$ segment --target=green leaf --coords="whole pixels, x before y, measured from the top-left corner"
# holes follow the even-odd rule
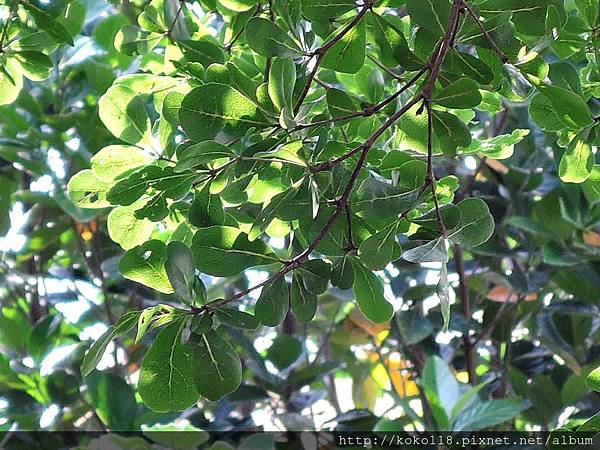
[[[536,93],[532,98],[529,107],[529,115],[538,126],[544,130],[549,132],[562,130],[564,126],[563,122],[559,119],[558,115],[548,97],[540,93]]]
[[[546,85],[542,85],[537,88],[550,102],[553,110],[557,117],[564,126],[573,129],[579,129],[593,124],[593,120],[586,102],[577,94],[567,89],[555,86]]]
[[[119,269],[125,278],[135,281],[163,293],[168,294],[174,292],[170,282],[165,268],[165,264],[167,260],[167,249],[163,242],[158,240],[150,240],[140,245],[129,250],[124,254],[119,262]]]
[[[457,147],[468,147],[471,143],[471,134],[469,129],[464,122],[455,115],[444,111],[433,110],[434,146],[434,154],[444,153],[450,155],[455,154]],[[427,123],[427,114],[423,112],[419,113],[420,109],[420,105],[416,105],[405,113],[400,120],[400,127],[403,132],[403,142],[402,149],[406,149],[415,150],[421,153],[427,154],[427,142],[428,138]]]
[[[138,385],[138,391],[145,405],[157,412],[163,412],[182,411],[195,404],[200,397],[194,382],[195,376],[192,365],[193,353],[191,349],[181,344],[181,334],[184,321],[178,320],[165,327],[158,335],[146,354],[142,363]]]
[[[443,88],[433,99],[438,104],[449,108],[460,109],[466,109],[473,108],[480,104],[482,100],[478,85],[476,82],[469,78],[460,78],[460,79]]]
[[[424,314],[424,313],[417,308],[416,309],[402,310],[396,314],[396,322],[404,342],[409,345],[420,342],[430,336],[433,332],[433,326],[428,318]]]
[[[246,11],[254,7],[258,0],[218,0],[219,3],[229,10],[237,12],[241,12]]]
[[[151,138],[150,133],[151,126],[144,99],[128,86],[123,84],[114,84],[100,99],[98,103],[99,108],[98,112],[101,120],[111,133],[116,137],[131,144],[150,142]]]
[[[274,161],[281,160],[288,161],[303,166],[307,165],[303,157],[300,155],[304,148],[302,140],[298,140],[285,143],[284,145],[280,146],[275,149],[270,151],[258,152],[253,155],[258,158],[262,158],[273,159]]]
[[[406,5],[412,22],[440,36],[444,34],[450,19],[451,6],[449,0],[407,0]]]
[[[440,262],[444,263],[448,261],[448,246],[447,242],[442,236],[436,239],[427,243],[405,251],[401,257],[407,261],[415,263],[432,262]]]
[[[256,218],[248,235],[250,240],[254,240],[263,233],[275,218],[277,214],[278,209],[284,205],[289,204],[290,200],[297,194],[298,189],[294,188],[290,188],[272,198],[268,205],[260,212]]]
[[[395,249],[399,246],[396,241],[396,236],[398,228],[398,222],[394,221],[382,230],[362,242],[359,247],[359,259],[368,267],[373,270],[383,270],[388,263],[392,261]]]
[[[215,225],[224,225],[226,218],[222,203],[220,196],[211,194],[210,189],[211,185],[207,184],[201,191],[197,191],[188,213],[189,222],[196,227],[203,228]]]
[[[597,202],[600,198],[600,165],[594,163],[590,176],[582,185],[582,189],[586,198],[589,203]]]
[[[29,354],[33,357],[35,361],[40,361],[47,352],[49,350],[54,346],[56,338],[60,330],[60,317],[55,315],[49,315],[34,325],[29,335],[28,342],[28,346]]]
[[[107,194],[107,199],[112,203],[126,206],[134,203],[148,191],[148,189],[153,189],[152,193],[162,190],[161,197],[178,200],[187,195],[196,176],[194,173],[187,172],[181,173],[175,173],[172,166],[161,167],[154,165],[150,165],[133,173],[117,182],[110,190]]]
[[[460,220],[460,210],[453,204],[447,204],[439,207],[437,212],[435,208],[418,217],[410,220],[415,223],[416,223],[425,228],[434,232],[439,232],[438,215],[438,210],[443,222],[447,229],[451,229],[457,226]]]
[[[431,407],[434,418],[439,429],[449,429],[449,421],[452,411],[460,396],[459,385],[454,375],[446,363],[436,355],[428,358],[423,369],[421,383]]]
[[[352,201],[352,210],[359,216],[368,220],[375,218],[382,220],[396,217],[401,213],[411,208],[416,203],[419,193],[419,189],[409,190],[376,180],[372,178],[367,178],[361,185],[356,193],[356,199]]]
[[[211,315],[206,312],[200,315],[195,315],[193,316],[190,328],[193,333],[200,334],[205,334],[209,332],[212,328],[214,323],[213,318]]]
[[[460,225],[448,235],[448,239],[452,242],[468,247],[473,247],[484,243],[491,237],[494,231],[494,219],[490,212],[486,203],[482,200],[478,198],[466,198],[456,205],[460,211],[461,218]]]
[[[332,285],[336,286],[343,290],[346,290],[352,288],[354,281],[354,271],[351,263],[348,257],[344,256],[337,261],[333,268],[331,276],[331,281]]]
[[[37,51],[20,51],[12,54],[11,56],[20,68],[23,75],[33,81],[40,81],[48,78],[53,67],[52,60],[46,55]]]
[[[592,172],[595,160],[591,145],[580,136],[576,136],[570,143],[568,148],[562,156],[559,167],[559,175],[562,181],[569,183],[582,183],[588,179]]]
[[[530,129],[516,129],[510,134],[504,134],[492,137],[492,138],[473,141],[471,145],[463,150],[464,153],[480,152],[487,157],[497,159],[505,159],[511,157],[514,151],[514,145],[522,141],[530,133]]]
[[[259,110],[256,104],[231,86],[217,83],[207,83],[192,90],[184,97],[179,110],[179,118],[183,129],[191,140],[202,141],[213,139],[217,134],[225,129],[229,130],[236,136],[240,136],[251,127],[262,128],[269,126],[269,122]]]
[[[470,388],[459,397],[457,401],[453,407],[450,416],[451,421],[466,407],[467,407],[477,400],[477,394],[486,386],[494,380],[491,378]]]
[[[276,337],[267,352],[267,358],[280,370],[286,369],[288,367],[298,360],[303,350],[303,345],[299,340],[292,336],[282,334]]]
[[[483,60],[468,53],[455,50],[450,50],[447,55],[444,63],[444,67],[454,74],[468,77],[483,85],[490,84],[494,78],[494,73],[490,67]]]
[[[582,17],[586,22],[589,27],[595,26],[600,20],[600,5],[594,0],[575,0],[575,4],[582,15]]]
[[[218,64],[223,64],[225,61],[224,55],[222,49],[216,43],[212,42],[208,39],[190,40],[187,39],[176,42],[181,48],[185,56],[188,61],[200,63],[205,67],[215,63]]]
[[[366,318],[375,323],[384,323],[390,320],[393,316],[394,310],[391,304],[385,299],[383,285],[381,279],[374,274],[371,270],[366,267],[356,258],[352,258],[351,261],[355,277],[353,285],[357,303],[360,310]]]
[[[79,172],[72,177],[67,184],[67,188],[70,197],[75,204],[82,208],[105,208],[112,205],[106,198],[108,192],[113,184],[98,179],[91,170],[87,169]]]
[[[78,377],[65,371],[59,370],[48,375],[45,381],[45,386],[52,401],[57,403],[63,406],[67,406],[71,405],[79,400],[81,396],[79,391],[80,387],[80,381]]]
[[[148,329],[151,324],[154,317],[161,309],[161,304],[156,306],[147,308],[143,310],[139,316],[137,326],[137,331],[136,336],[134,342],[135,344],[139,343],[146,333]]]
[[[297,55],[302,53],[299,47],[289,35],[275,23],[265,18],[259,17],[254,17],[247,22],[245,32],[246,40],[249,46],[257,53],[266,57],[288,57]]]
[[[255,314],[262,324],[272,327],[276,326],[282,323],[286,315],[289,308],[289,294],[287,284],[284,277],[279,277],[271,283],[263,287],[259,297],[255,306]]]
[[[129,206],[123,206],[113,209],[110,213],[107,220],[107,226],[109,235],[112,240],[120,245],[123,249],[128,250],[140,245],[147,241],[150,237],[155,227],[155,224],[146,219],[137,219],[134,215],[135,211],[142,205],[135,203]]]
[[[292,100],[296,78],[296,68],[292,58],[275,58],[272,62],[269,74],[268,87],[268,92],[271,99],[276,108],[281,111],[286,106],[293,106]]]
[[[436,292],[440,301],[441,310],[443,319],[443,324],[442,331],[447,333],[449,324],[450,314],[450,306],[449,289],[448,276],[447,263],[443,261],[440,273],[440,277],[436,288]]]
[[[312,20],[320,20],[340,17],[347,12],[353,10],[356,6],[355,0],[337,0],[334,2],[327,0],[302,0],[301,3],[302,11],[306,17]]]
[[[112,430],[122,430],[124,431],[133,429],[135,419],[137,414],[137,405],[132,387],[121,377],[114,374],[102,372],[95,372],[85,377],[85,382],[87,386],[87,393],[98,416],[107,427]]]
[[[178,161],[175,167],[175,172],[181,172],[201,166],[218,159],[225,158],[231,158],[235,154],[227,147],[214,141],[205,141],[199,143],[186,146],[182,149],[177,151]]]
[[[12,206],[11,200],[12,192],[12,187],[11,183],[9,179],[5,177],[0,177],[0,237],[3,237],[9,230],[11,226],[10,213]]]
[[[343,90],[333,88],[326,91],[326,96],[328,111],[332,118],[343,117],[357,112],[357,108],[355,103],[351,97]]]
[[[226,395],[237,390],[241,383],[242,379],[242,369],[239,357],[235,351],[228,342],[223,339],[217,332],[212,331],[205,334],[198,336],[198,340],[193,349],[192,365],[196,387],[200,395],[212,401],[217,401]]]
[[[263,241],[257,240],[250,242],[247,235],[237,228],[226,226],[212,226],[197,231],[194,236],[191,249],[194,254],[197,268],[204,273],[215,276],[230,276],[237,275],[247,268],[273,263],[278,261],[269,248]]]
[[[28,10],[34,18],[38,27],[42,29],[51,37],[57,41],[63,43],[73,46],[73,38],[68,30],[64,25],[42,9],[38,8]]]
[[[112,145],[103,148],[90,159],[92,171],[96,177],[103,181],[109,182],[114,180],[122,174],[130,170],[153,162],[155,158],[143,150],[138,147],[118,145]]]
[[[213,310],[217,318],[226,324],[238,328],[253,330],[257,328],[260,324],[259,320],[251,314],[231,308],[218,308]]]
[[[420,70],[423,64],[421,60],[412,52],[403,33],[401,28],[397,22],[393,23],[396,17],[392,16],[383,17],[373,13],[374,20],[373,25],[375,36],[375,41],[379,47],[381,56],[381,62],[388,66],[392,67],[399,64],[408,70]]]
[[[210,435],[209,433],[186,422],[180,423],[171,422],[166,424],[160,423],[156,423],[150,426],[144,425],[143,430],[143,436],[158,444],[161,448],[166,448],[182,450],[195,450],[210,440]],[[135,450],[147,450],[144,448],[136,447]],[[215,450],[214,443],[209,450]],[[158,447],[154,445],[148,449]],[[228,449],[220,449],[223,450],[230,450]]]
[[[324,293],[327,289],[331,273],[331,265],[327,262],[320,259],[312,259],[303,263],[298,269],[298,271],[303,280],[304,286],[308,292],[317,295]]]
[[[0,105],[3,105],[13,103],[17,98],[23,86],[23,78],[21,75],[19,68],[14,60],[9,59],[4,66],[0,65],[1,70],[0,71]]]
[[[434,145],[439,146],[443,153],[451,155],[455,154],[457,147],[468,147],[472,141],[470,131],[466,124],[455,115],[447,112],[433,110]]]
[[[461,412],[452,425],[452,431],[475,431],[489,428],[515,418],[526,407],[524,402],[517,398],[506,398],[474,403],[472,406]]]
[[[165,271],[169,281],[175,293],[185,302],[192,304],[195,300],[194,290],[195,272],[194,256],[187,246],[181,242],[173,241],[166,246],[166,254]]]
[[[134,327],[137,322],[141,312],[139,311],[130,311],[121,316],[118,321],[105,332],[88,350],[83,359],[81,366],[81,371],[83,376],[86,376],[95,369],[102,357],[109,343],[114,339],[124,335],[130,331]]]
[[[149,33],[132,24],[127,24],[119,30],[115,37],[115,48],[121,53],[131,56],[144,55],[150,52],[159,44],[163,37],[163,35],[158,33]]]
[[[359,24],[347,33],[327,51],[321,62],[322,67],[339,72],[352,74],[356,73],[363,67],[366,53],[366,31],[364,22],[361,21]],[[336,31],[333,36],[340,32]]]
[[[591,371],[586,378],[586,385],[591,389],[595,391],[600,392],[600,367]]]
[[[294,272],[292,279],[292,283],[290,293],[290,303],[292,310],[299,322],[304,323],[310,322],[315,315],[317,307],[317,296],[306,289],[304,281],[302,277],[298,272]]]
[[[598,412],[582,424],[576,431],[581,432],[596,432],[596,433],[600,431],[600,412]]]

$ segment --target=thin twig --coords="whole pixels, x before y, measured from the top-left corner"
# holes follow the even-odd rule
[[[471,312],[468,282],[465,271],[462,249],[459,244],[455,244],[453,252],[456,265],[456,269],[459,277],[459,286],[461,298],[462,312],[464,317],[468,320],[471,318]],[[476,366],[476,353],[475,348],[468,333],[465,333],[462,338],[469,383],[475,385],[477,381]]]
[[[349,204],[346,204],[345,209],[346,220],[347,226],[348,242],[347,251],[350,251],[358,249],[357,248],[354,243],[353,236],[352,224],[351,213]]]
[[[295,127],[292,131],[297,131],[312,127],[344,121],[358,117],[369,117],[379,112],[395,100],[402,94],[415,84],[427,70],[427,66],[425,66],[419,70],[417,74],[410,79],[405,85],[396,92],[378,104],[366,107],[359,111],[336,117],[317,121],[306,124],[301,124]]]
[[[2,33],[0,37],[0,53],[4,52],[4,48],[6,39],[8,34],[8,30],[13,19],[13,17],[19,4],[19,0],[13,0],[9,8],[9,13],[4,24],[2,29]]]
[[[500,58],[504,64],[511,62],[506,54],[501,50],[489,33],[477,15],[469,4],[464,0],[464,7],[470,16],[472,17],[486,39]]]
[[[363,6],[357,15],[340,32],[329,41],[314,51],[312,56],[317,56],[314,67],[309,74],[303,89],[294,108],[294,114],[297,114],[310,90],[313,81],[327,51],[335,45],[349,32],[356,26],[358,25],[367,12],[375,4],[377,0],[366,0]]]
[[[450,47],[450,43],[455,36],[459,21],[461,8],[464,0],[454,0],[452,12],[448,28],[438,48],[428,63],[429,71],[429,77],[424,88],[401,108],[391,116],[361,145],[334,161],[341,162],[360,152],[358,161],[342,194],[335,202],[336,206],[334,211],[319,233],[313,240],[306,249],[290,260],[286,262],[282,268],[264,281],[226,298],[214,301],[191,313],[201,313],[207,308],[218,308],[244,297],[255,290],[267,285],[299,267],[309,259],[309,255],[313,252],[328,233],[340,215],[345,209],[360,173],[366,163],[367,157],[369,152],[379,138],[391,127],[409,110],[422,100],[429,101],[434,84],[440,72],[441,66]],[[371,7],[374,1],[367,1],[364,7]]]
[[[423,99],[426,107],[428,119],[428,132],[427,155],[427,169],[426,182],[430,187],[434,204],[439,230],[443,238],[448,234],[442,218],[437,197],[436,188],[436,180],[433,168],[433,119],[431,103],[431,99]]]
[[[166,32],[167,36],[171,36],[174,28],[177,22],[182,11],[183,7],[185,3],[183,0],[180,0],[179,6],[176,13],[174,18],[169,28]]]

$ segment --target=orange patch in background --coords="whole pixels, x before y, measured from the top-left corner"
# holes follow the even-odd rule
[[[389,371],[394,388],[400,397],[410,397],[418,395],[418,388],[414,380],[412,380],[410,371],[407,370],[405,361],[396,362],[388,358]]]
[[[520,296],[507,286],[501,285],[497,285],[488,292],[487,297],[490,300],[498,302],[508,302],[513,303],[517,302],[520,298],[525,301],[536,301],[538,298],[538,294],[534,292],[526,295],[525,297]]]
[[[361,329],[370,335],[375,337],[380,333],[389,329],[390,327],[390,321],[380,324],[376,324],[370,321],[362,314],[358,308],[354,308],[349,314],[347,318],[349,323],[348,324],[344,323],[344,327],[347,331],[347,327],[351,328],[353,325]]]
[[[77,232],[79,233],[84,241],[88,241],[93,238],[94,234],[97,230],[97,223],[95,220],[90,222],[84,223],[77,223],[75,224]]]
[[[583,234],[583,239],[586,244],[597,247],[600,247],[600,234],[592,231]]]
[[[496,171],[502,174],[507,174],[509,171],[508,167],[499,161],[491,158],[487,158],[485,163],[491,168]]]

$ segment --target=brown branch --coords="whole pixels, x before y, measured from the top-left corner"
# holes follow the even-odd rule
[[[312,167],[311,170],[314,173],[326,170],[329,170],[338,164],[361,152],[368,144],[375,135],[375,140],[376,140],[404,114],[421,100],[421,94],[419,94],[411,100],[392,116],[363,144],[354,148],[345,154],[337,158]]]
[[[347,251],[352,251],[357,249],[354,242],[353,237],[353,233],[351,216],[351,212],[349,204],[346,204],[345,209],[346,222],[347,224],[348,242]]]
[[[366,163],[367,157],[370,150],[381,136],[401,117],[421,100],[426,100],[426,104],[430,103],[431,92],[439,73],[446,54],[457,31],[463,0],[454,0],[451,16],[447,30],[437,51],[428,64],[430,74],[425,87],[401,108],[387,119],[362,145],[357,147],[335,161],[340,162],[360,152],[358,161],[342,194],[335,202],[336,206],[334,211],[319,233],[304,251],[285,263],[283,268],[262,282],[248,288],[229,297],[211,302],[202,307],[189,312],[193,314],[201,313],[208,308],[218,308],[244,297],[251,292],[267,285],[299,267],[308,260],[309,256],[318,246],[330,230],[341,213],[345,210],[350,196],[362,169]],[[374,0],[366,1],[364,11],[372,6]],[[320,57],[324,53],[319,53]]]
[[[459,286],[461,298],[462,312],[467,320],[471,318],[471,309],[469,293],[468,280],[465,273],[464,262],[462,250],[459,244],[455,244],[453,252],[456,265],[456,269],[459,277]],[[475,385],[477,381],[476,366],[476,353],[475,348],[468,334],[463,334],[462,338],[463,342],[464,354],[469,382],[470,384]]]
[[[416,83],[424,73],[428,70],[427,65],[426,65],[399,90],[378,104],[366,107],[361,110],[346,115],[333,118],[320,120],[306,124],[301,124],[295,127],[292,131],[299,131],[307,128],[344,121],[347,120],[358,117],[369,117],[379,112],[395,100],[402,94]]]
[[[327,51],[335,45],[360,22],[367,12],[378,0],[366,0],[363,6],[357,15],[340,32],[329,41],[314,51],[312,56],[317,56],[314,67],[309,74],[304,87],[293,110],[294,114],[297,114],[310,90],[313,81]]]
[[[388,74],[390,76],[395,79],[399,81],[403,81],[404,77],[401,75],[397,74],[390,69],[375,58],[372,56],[367,54],[367,58],[370,60],[382,70]]]
[[[434,204],[439,230],[443,238],[448,234],[441,215],[436,190],[436,180],[433,168],[433,119],[431,103],[431,99],[425,99],[424,102],[427,110],[428,120],[427,166],[426,184],[430,187]]]

